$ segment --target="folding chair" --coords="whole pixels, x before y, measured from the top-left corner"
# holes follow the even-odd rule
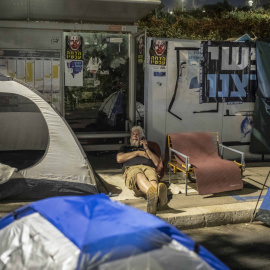
[[[167,164],[169,171],[169,182],[171,185],[171,172],[175,173],[179,171],[183,173],[185,177],[185,193],[187,196],[187,184],[188,180],[194,182],[192,175],[195,175],[198,192],[202,195],[243,188],[242,173],[244,169],[244,153],[226,146],[219,144],[218,132],[195,132],[191,133],[175,133],[167,135],[169,155],[169,160]],[[233,151],[241,156],[241,163],[224,160],[223,159],[224,150]],[[235,177],[231,172],[226,173],[226,168],[234,171]],[[211,170],[215,175],[216,179],[215,180],[211,174]],[[239,170],[239,175],[235,168],[235,164]],[[210,174],[207,170],[207,167],[210,167]],[[197,177],[199,174],[199,181],[197,181]],[[217,164],[217,168],[215,168],[215,164]]]

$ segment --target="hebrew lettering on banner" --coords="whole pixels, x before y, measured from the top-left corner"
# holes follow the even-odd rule
[[[201,42],[201,65],[200,84],[201,82],[200,91],[200,103],[223,102],[232,103],[234,104],[246,102],[255,102],[255,93],[257,85],[256,70],[256,58],[255,43],[231,42]]]

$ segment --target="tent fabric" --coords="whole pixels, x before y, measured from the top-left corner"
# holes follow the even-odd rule
[[[177,242],[173,240],[170,244],[166,245],[159,249],[155,249],[141,254],[126,258],[115,260],[111,262],[102,264],[99,269],[147,269],[184,269],[182,270],[191,269],[196,269],[200,270],[207,269],[213,269],[203,261],[198,258],[195,254]]]
[[[250,152],[254,154],[270,154],[270,142],[269,138],[270,130],[270,64],[268,60],[270,56],[270,41],[262,40],[257,40],[256,43],[257,74],[258,82],[258,88],[256,94],[256,98],[254,110],[253,121],[254,123],[251,135],[250,148]]]
[[[116,115],[124,113],[122,109],[123,105],[123,95],[121,91],[116,91],[106,98],[99,108],[99,112],[100,112],[104,113],[107,117],[110,125],[115,125],[115,123]],[[144,117],[144,105],[136,100],[136,121],[141,121]]]
[[[0,236],[1,240],[0,251],[1,256],[0,263],[0,269],[68,269],[75,269],[80,251],[77,247],[48,221],[40,216],[39,213],[35,213],[14,222],[0,231]]]
[[[12,178],[0,186],[0,197],[3,201],[4,199],[13,200],[37,200],[50,197],[59,196],[78,195],[82,195],[97,194],[96,187],[88,184],[82,183],[78,183],[66,181],[49,180],[39,179],[25,179],[23,176],[19,177],[20,173],[16,173]]]
[[[2,184],[9,180],[12,175],[16,170],[17,172],[17,169],[7,165],[0,163],[0,184]]]
[[[229,269],[203,247],[199,246],[198,254],[194,252],[195,242],[190,238],[171,225],[154,216],[142,211],[109,199],[105,194],[85,196],[75,196],[55,197],[35,202],[21,208],[1,219],[0,220],[0,238],[3,231],[7,231],[14,223],[18,223],[22,220],[38,216],[47,221],[57,230],[81,251],[76,260],[77,264],[77,269],[108,269],[111,264],[111,269],[126,269],[125,265],[141,265],[148,266],[138,269],[187,269],[187,265],[192,265],[194,269]],[[0,259],[3,255],[3,251],[12,249],[6,240],[0,242]],[[14,243],[22,234],[19,228],[13,235]],[[179,262],[177,267],[168,268],[168,264],[174,266],[174,262]],[[29,230],[25,230],[25,238],[28,239]],[[55,269],[52,261],[51,269]],[[26,255],[22,252],[21,259]],[[55,250],[60,245],[57,242]],[[73,252],[77,254],[72,244]],[[28,257],[35,258],[35,254]],[[34,225],[31,221],[28,224]],[[25,251],[21,246],[20,250]],[[40,235],[40,240],[44,237]],[[48,255],[44,253],[45,258]],[[21,258],[17,256],[18,261]],[[31,252],[35,252],[32,248]],[[57,269],[65,269],[61,267]]]
[[[53,195],[70,195],[74,189],[73,195],[84,194],[96,194],[97,190],[94,173],[78,140],[66,122],[52,106],[46,102],[44,98],[39,93],[16,81],[0,81],[0,94],[3,96],[7,95],[7,100],[12,100],[9,95],[16,95],[18,100],[23,97],[33,102],[39,110],[46,124],[48,131],[48,142],[45,154],[39,162],[32,166],[18,171],[21,177],[15,176],[17,182],[23,186],[26,190],[25,195],[26,199],[40,199],[45,197],[38,194],[44,193],[43,188],[49,188],[46,197],[48,197],[51,191]],[[24,127],[21,124],[17,130],[13,124],[11,129],[10,124],[16,119],[21,122],[28,118],[30,114],[36,115],[37,111],[30,112],[26,110],[22,111],[12,112],[0,111],[0,124],[1,128],[0,141],[0,150],[7,145],[18,147],[20,151],[30,139],[32,130],[22,131]],[[3,187],[1,185],[1,190],[4,197]],[[10,148],[5,150],[19,150]],[[11,177],[9,181],[4,184],[6,184],[14,178]],[[7,198],[0,196],[0,199]],[[21,145],[15,143],[19,141]],[[28,131],[29,137],[26,136]],[[40,142],[37,140],[37,144]]]

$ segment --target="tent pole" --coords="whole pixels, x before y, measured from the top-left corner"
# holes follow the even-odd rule
[[[252,222],[254,218],[255,214],[258,204],[259,201],[263,191],[266,183],[268,179],[270,172],[270,171],[269,171],[265,181],[262,188],[261,192],[257,201],[257,203],[252,216],[250,223],[252,223]]]
[[[106,195],[110,197],[115,197],[119,195],[120,194],[114,194],[108,191],[108,190],[105,185],[103,180],[95,170],[93,169],[94,174],[96,178],[105,190],[107,193]]]

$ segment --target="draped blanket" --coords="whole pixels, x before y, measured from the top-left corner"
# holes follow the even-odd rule
[[[171,137],[172,148],[185,155],[189,156],[189,163],[193,166],[197,184],[198,194],[203,195],[235,190],[243,189],[243,183],[241,175],[241,171],[238,166],[238,165],[231,161],[221,159],[218,154],[215,147],[211,133],[201,132],[196,132],[192,133],[173,133],[168,135]],[[176,161],[180,164],[185,163],[185,159],[175,154]]]
[[[17,168],[14,168],[4,164],[0,163],[0,184],[2,184],[8,181],[14,172],[17,171]]]

